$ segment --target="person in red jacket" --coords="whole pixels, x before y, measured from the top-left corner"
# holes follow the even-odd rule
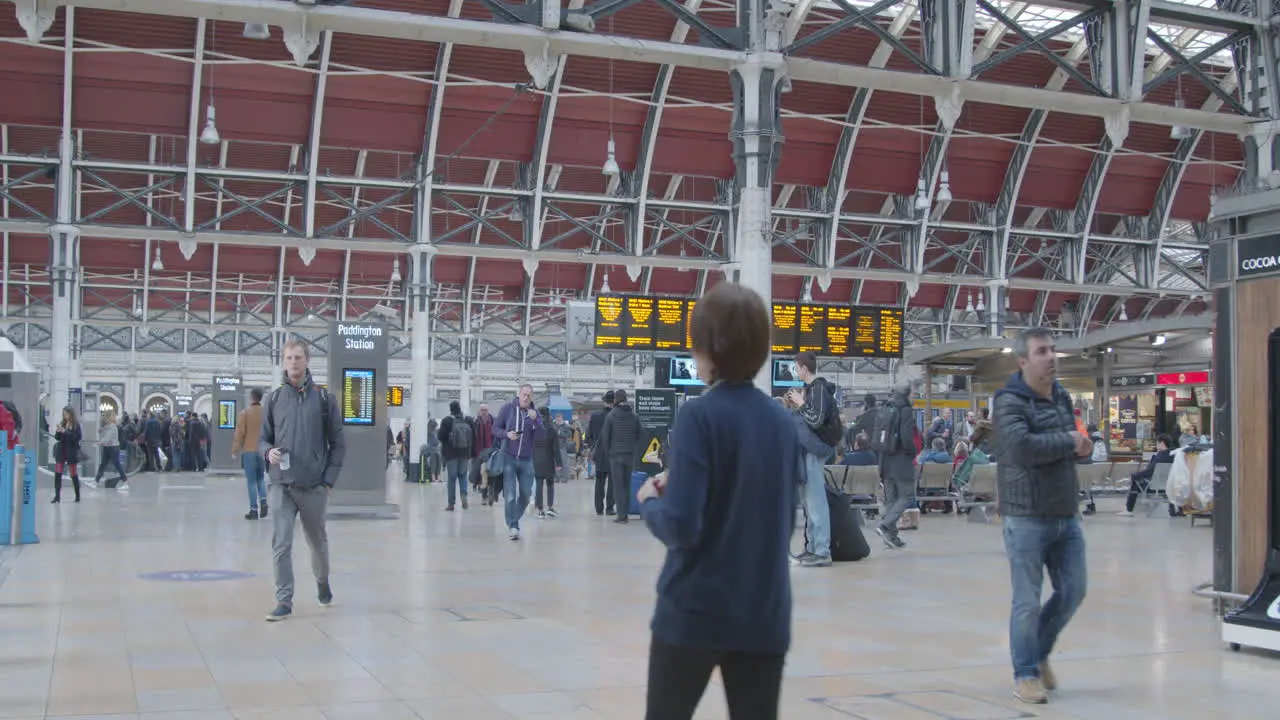
[[[0,430],[6,434],[7,439],[8,449],[13,450],[18,441],[18,433],[16,427],[16,422],[12,414],[0,403]]]

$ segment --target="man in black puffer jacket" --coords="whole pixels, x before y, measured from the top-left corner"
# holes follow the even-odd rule
[[[1052,331],[1042,328],[1023,331],[1016,339],[1014,349],[1020,369],[993,398],[998,447],[998,507],[1003,520],[1003,534],[1012,574],[1012,612],[1010,640],[1016,697],[1026,703],[1046,703],[1046,691],[1056,688],[1056,680],[1047,661],[1055,642],[1084,599],[1087,583],[1084,539],[1079,516],[1076,463],[1091,454],[1091,441],[1076,429],[1070,396],[1056,381],[1056,351]],[[1042,608],[1040,601],[1046,566],[1055,593]]]
[[[619,389],[614,392],[614,406],[605,419],[600,442],[609,461],[609,472],[614,492],[614,503],[617,515],[615,523],[627,523],[629,518],[631,476],[637,464],[637,448],[641,429],[638,417],[628,401],[626,390]]]

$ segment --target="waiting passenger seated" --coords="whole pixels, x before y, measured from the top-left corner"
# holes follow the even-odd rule
[[[1109,453],[1108,446],[1103,435],[1100,431],[1097,425],[1088,425],[1088,435],[1093,444],[1093,448],[1091,456],[1087,459],[1081,460],[1081,464],[1089,464],[1106,462],[1109,458]]]
[[[992,464],[989,458],[981,448],[973,448],[971,451],[966,443],[957,443],[955,451],[956,467],[953,478],[953,482],[958,489],[968,484],[974,466]]]
[[[842,464],[846,466],[874,466],[878,465],[878,459],[875,453],[869,447],[869,439],[867,435],[863,434],[859,434],[854,439],[854,446],[853,450],[845,454],[842,460]]]
[[[931,441],[930,448],[921,453],[917,459],[917,464],[922,465],[926,463],[951,464],[953,460],[951,455],[947,451],[946,439],[942,437],[934,437]]]
[[[1157,439],[1157,452],[1150,460],[1147,467],[1132,474],[1125,510],[1117,514],[1122,517],[1132,517],[1138,495],[1145,490],[1153,475],[1157,464],[1168,464],[1173,462],[1172,448],[1174,443],[1168,434],[1160,434]]]

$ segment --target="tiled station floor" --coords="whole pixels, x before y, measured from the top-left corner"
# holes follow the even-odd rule
[[[560,519],[525,521],[525,540],[512,544],[502,532],[501,510],[473,503],[467,512],[443,512],[443,487],[390,483],[401,519],[330,521],[335,605],[326,611],[316,607],[301,533],[294,552],[300,590],[293,619],[275,625],[262,620],[273,604],[268,522],[246,522],[243,480],[237,478],[185,474],[137,477],[129,494],[86,490],[84,503],[39,506],[41,544],[0,554],[0,718],[82,717],[183,720],[441,719],[540,718],[642,718],[649,617],[662,550],[639,522],[621,528],[593,515],[586,483],[560,485]],[[795,640],[784,686],[784,720],[906,720],[1026,718],[1252,720],[1274,716],[1280,699],[1280,657],[1259,653],[1230,653],[1220,644],[1209,603],[1188,592],[1210,576],[1210,530],[1162,517],[1123,519],[1107,514],[1087,520],[1091,588],[1083,610],[1066,634],[1055,663],[1061,687],[1047,706],[1023,706],[1012,699],[1006,637],[1008,586],[998,527],[927,515],[903,552],[876,548],[868,561],[825,569],[795,569]],[[143,579],[150,572],[212,570],[252,573],[248,578],[205,581]],[[713,684],[697,717],[724,718],[721,690]]]

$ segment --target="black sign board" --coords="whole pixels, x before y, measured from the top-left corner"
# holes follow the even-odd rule
[[[1242,238],[1237,241],[1237,277],[1242,278],[1273,274],[1280,274],[1280,236],[1267,236],[1263,237]]]
[[[1110,387],[1118,389],[1140,387],[1154,387],[1156,384],[1156,374],[1143,374],[1141,375],[1113,375],[1110,379]],[[1097,377],[1097,386],[1102,388],[1103,382],[1103,377]]]
[[[676,398],[674,390],[664,389],[637,389],[634,394],[634,407],[640,423],[641,431],[638,440],[638,463],[636,469],[651,476],[662,472],[665,466],[669,433],[674,422],[676,411]]]

